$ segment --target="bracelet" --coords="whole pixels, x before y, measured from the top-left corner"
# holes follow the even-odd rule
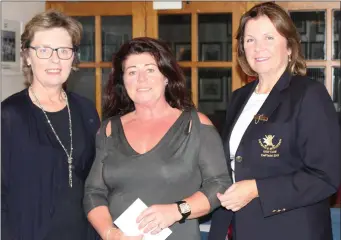
[[[106,235],[106,240],[109,240],[109,236],[112,230],[116,229],[118,228],[112,227],[111,228],[107,230]]]

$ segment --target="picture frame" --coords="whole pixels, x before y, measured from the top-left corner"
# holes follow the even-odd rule
[[[222,59],[222,43],[220,42],[210,42],[208,43],[201,43],[201,48],[200,46],[201,54],[201,60],[204,61],[221,61]]]
[[[179,61],[191,61],[191,43],[185,42],[176,42],[178,43],[174,43],[175,52],[176,60]]]
[[[223,98],[223,79],[221,78],[200,78],[199,81],[199,101],[214,102],[221,102]]]
[[[325,55],[324,46],[324,42],[310,42],[309,57],[309,59],[324,59]]]
[[[300,21],[296,21],[295,23],[297,31],[301,34],[299,35],[305,35],[307,30],[306,29],[306,21],[302,20],[298,20]]]
[[[317,21],[315,25],[316,27],[316,33],[319,34],[324,34],[325,32],[325,22],[323,21]]]
[[[1,68],[5,74],[8,73],[13,73],[17,72],[21,70],[21,60],[20,53],[21,45],[20,40],[22,28],[22,23],[18,21],[4,19],[2,22],[1,33]]]

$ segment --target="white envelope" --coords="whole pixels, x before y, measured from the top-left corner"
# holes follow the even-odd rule
[[[172,232],[169,228],[165,228],[159,233],[155,235],[147,234],[143,233],[143,231],[138,229],[138,225],[136,222],[137,217],[139,216],[142,211],[148,208],[146,204],[144,203],[138,198],[114,221],[114,223],[125,235],[130,236],[137,236],[143,234],[144,236],[143,240],[165,240]]]

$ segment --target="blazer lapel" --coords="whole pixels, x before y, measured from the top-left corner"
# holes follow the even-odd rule
[[[236,102],[231,105],[231,110],[230,108],[227,112],[227,116],[226,120],[225,129],[223,133],[223,139],[225,151],[226,158],[228,159],[228,162],[230,162],[230,158],[229,143],[231,134],[234,127],[247,102],[254,90],[257,85],[258,81],[256,81],[252,84],[251,84],[244,89],[240,89],[240,92],[235,96],[236,100],[235,99]]]
[[[249,125],[244,134],[241,140],[242,143],[243,138],[255,127],[259,124],[263,124],[267,122],[271,116],[271,115],[281,103],[284,95],[283,92],[289,85],[291,79],[291,75],[286,71],[285,71],[275,85],[271,91],[269,95],[262,106]]]

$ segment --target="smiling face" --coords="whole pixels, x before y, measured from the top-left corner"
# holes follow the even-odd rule
[[[33,84],[38,83],[46,87],[61,86],[67,79],[70,73],[74,56],[67,60],[60,60],[55,50],[52,55],[49,59],[42,59],[38,58],[35,50],[30,48],[28,50],[27,63],[31,66],[33,74]],[[32,47],[44,47],[59,48],[61,47],[72,48],[72,41],[71,37],[67,31],[63,28],[52,28],[52,29],[37,31],[34,35],[33,39],[30,45]]]
[[[124,63],[123,69],[124,73],[123,78],[125,87],[130,98],[136,104],[147,104],[145,105],[153,104],[158,101],[165,101],[165,94],[166,78],[160,71],[154,58],[151,54],[147,53],[142,53],[140,54],[133,54],[127,57]]]
[[[254,19],[250,19],[245,26],[244,43],[244,47],[246,58],[250,66],[259,76],[266,75],[278,75],[284,72],[287,66],[288,62],[288,57],[291,53],[291,50],[287,48],[287,41],[277,30],[271,21],[267,16],[260,16]]]

